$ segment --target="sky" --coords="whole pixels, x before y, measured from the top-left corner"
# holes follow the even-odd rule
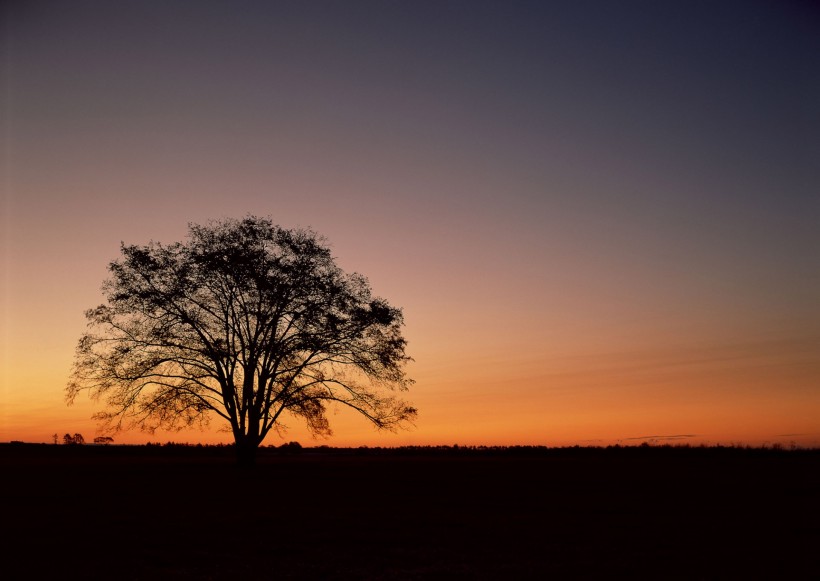
[[[90,416],[102,406],[82,396],[69,408],[63,399],[77,341],[85,329],[84,311],[103,302],[100,285],[121,244],[183,241],[189,224],[258,214],[286,227],[311,227],[329,240],[340,267],[367,275],[376,294],[403,309],[414,385],[407,396],[420,411],[414,428],[393,434],[379,432],[345,410],[332,413],[333,438],[314,441],[295,420],[265,444],[296,440],[305,445],[579,445],[675,442],[820,445],[820,9],[810,1],[349,1],[31,1],[3,2],[0,35],[0,152],[0,441],[50,442],[54,433],[99,434]],[[115,435],[115,442],[229,442],[230,434],[214,429],[149,435],[135,430]]]

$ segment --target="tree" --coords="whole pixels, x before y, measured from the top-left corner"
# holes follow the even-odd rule
[[[80,433],[76,433],[72,436],[71,434],[66,433],[63,437],[63,443],[67,445],[80,445],[85,443],[84,437]]]
[[[99,436],[94,438],[94,443],[100,445],[107,445],[112,444],[114,440],[113,437],[107,436]]]
[[[346,273],[337,266],[324,239],[309,230],[290,230],[274,225],[270,219],[251,216],[244,219],[216,221],[203,225],[190,224],[187,241],[171,244],[121,245],[121,257],[109,264],[110,277],[102,285],[107,302],[86,312],[90,330],[80,338],[66,394],[69,404],[85,389],[95,399],[104,398],[109,410],[95,414],[109,431],[136,425],[150,432],[157,428],[176,429],[205,424],[215,415],[229,424],[241,463],[253,463],[257,447],[271,430],[281,428],[283,413],[303,419],[314,435],[330,435],[326,406],[336,401],[357,411],[379,429],[394,430],[415,418],[416,410],[393,394],[412,384],[405,374],[406,355],[402,311],[373,296],[366,277]]]

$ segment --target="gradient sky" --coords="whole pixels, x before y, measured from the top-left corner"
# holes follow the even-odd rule
[[[341,266],[367,275],[376,293],[404,309],[414,385],[408,397],[421,410],[415,430],[383,435],[345,411],[331,417],[335,437],[314,442],[294,420],[283,440],[332,445],[629,443],[681,435],[691,442],[820,444],[820,10],[809,1],[554,2],[476,1],[227,2],[129,1],[5,2],[2,9],[2,196],[0,210],[0,440],[50,441],[53,432],[97,435],[90,415],[99,407],[85,398],[68,408],[63,400],[76,342],[85,328],[84,310],[102,302],[100,285],[121,244],[181,241],[189,223],[256,213],[287,227],[310,226],[328,238]],[[120,433],[115,441],[230,441],[228,433],[190,431],[177,434]]]

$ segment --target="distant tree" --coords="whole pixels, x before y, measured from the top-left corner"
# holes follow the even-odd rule
[[[53,437],[53,443],[56,445],[58,443],[58,439],[59,437],[57,433],[54,433],[52,437]]]
[[[94,442],[96,444],[107,445],[113,443],[114,440],[113,437],[107,436],[98,436],[100,437],[95,437]]]
[[[257,448],[271,429],[279,429],[284,412],[302,419],[314,434],[331,434],[326,414],[328,404],[336,401],[361,413],[379,429],[396,429],[414,418],[417,410],[388,392],[406,389],[413,382],[405,376],[406,355],[402,311],[373,296],[366,277],[345,273],[336,264],[324,240],[312,231],[283,229],[265,218],[252,217],[190,226],[187,242],[164,245],[153,242],[146,246],[121,245],[122,257],[109,265],[110,276],[102,286],[108,303],[86,312],[91,330],[79,340],[74,369],[66,390],[69,404],[85,389],[96,399],[104,398],[110,409],[95,415],[111,430],[136,425],[150,432],[157,428],[176,429],[206,423],[212,413],[226,421],[232,430],[240,462],[253,463]]]
[[[302,451],[302,447],[300,443],[296,441],[290,441],[279,446],[279,450],[286,453],[298,453]]]
[[[80,445],[85,443],[84,437],[80,433],[76,433],[72,436],[71,434],[66,433],[63,437],[63,443],[70,445]]]

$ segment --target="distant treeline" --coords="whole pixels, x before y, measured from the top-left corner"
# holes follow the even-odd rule
[[[623,454],[632,455],[648,455],[657,454],[666,456],[707,454],[752,455],[820,455],[820,448],[802,447],[794,445],[786,446],[779,444],[756,446],[737,444],[692,445],[684,443],[593,446],[566,446],[524,445],[502,446],[446,445],[426,446],[370,447],[334,447],[326,445],[304,447],[296,441],[275,445],[262,446],[259,450],[259,457],[301,454],[314,456],[335,455],[377,456],[381,455],[418,456],[585,456]],[[14,442],[0,444],[0,449],[55,451],[62,450],[66,453],[113,454],[143,454],[207,456],[234,456],[234,444],[195,444],[171,442],[160,443],[57,446],[50,444]]]
[[[820,456],[820,448],[803,448],[795,446],[786,447],[778,444],[761,446],[731,445],[651,444],[644,443],[635,445],[582,446],[578,445],[570,446],[521,445],[505,446],[456,445],[380,447],[337,448],[326,446],[303,448],[299,452],[308,454],[313,453],[364,455],[482,456],[582,456],[631,454],[642,455],[654,454],[665,455],[720,454],[815,454]],[[281,451],[281,448],[271,448],[259,451]]]

